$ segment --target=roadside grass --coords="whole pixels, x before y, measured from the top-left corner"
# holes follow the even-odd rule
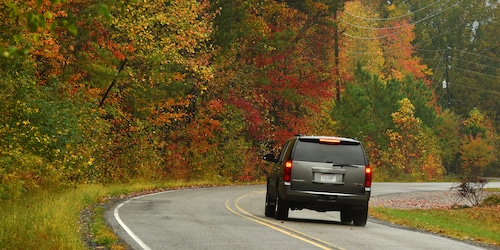
[[[500,204],[488,206],[481,206],[468,208],[438,209],[425,210],[419,209],[407,210],[378,207],[370,207],[370,215],[378,219],[404,226],[443,235],[460,240],[473,241],[496,246],[500,246]],[[493,191],[498,192],[500,189],[488,189],[488,191]]]
[[[128,194],[152,190],[176,189],[185,187],[208,186],[216,186],[212,183],[204,182],[192,182],[170,181],[170,182],[102,185],[86,185],[69,188],[63,188],[56,190],[39,190],[14,200],[0,201],[0,249],[89,249],[81,232],[87,227],[97,246],[104,246],[108,249],[124,249],[116,235],[107,225],[104,219],[104,207],[96,205],[106,203],[109,197],[124,197]],[[82,225],[80,219],[83,210],[90,210],[90,225]],[[230,183],[219,183],[216,185],[224,185]]]

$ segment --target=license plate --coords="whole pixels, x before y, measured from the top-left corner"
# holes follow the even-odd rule
[[[333,183],[342,182],[342,175],[340,174],[321,174],[320,181],[326,183]]]

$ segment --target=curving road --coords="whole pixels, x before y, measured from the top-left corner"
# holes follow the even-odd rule
[[[481,248],[458,241],[426,233],[422,233],[403,229],[369,219],[366,228],[340,224],[339,212],[322,213],[306,210],[290,212],[290,220],[278,221],[264,216],[265,186],[242,186],[183,190],[163,192],[134,198],[117,205],[106,213],[106,219],[120,237],[134,249],[288,249],[481,249]],[[373,183],[372,196],[406,192],[448,190],[453,183]],[[488,185],[500,187],[500,183],[491,183]]]

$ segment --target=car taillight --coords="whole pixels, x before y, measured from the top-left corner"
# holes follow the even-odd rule
[[[319,139],[319,141],[322,145],[323,144],[337,145],[341,144],[341,140],[333,138],[323,138]]]
[[[372,170],[370,166],[366,166],[365,169],[365,187],[371,187],[372,179]]]
[[[285,167],[283,175],[283,178],[285,182],[291,182],[291,176],[292,166],[292,162],[293,161],[289,160],[285,162]]]

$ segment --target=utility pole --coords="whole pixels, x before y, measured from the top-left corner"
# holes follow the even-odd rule
[[[337,14],[338,8],[339,7],[335,8],[333,13],[334,17],[334,27],[335,31],[334,36],[334,58],[335,66],[336,86],[335,84],[336,92],[336,102],[340,101],[340,97],[341,83],[340,75],[339,56],[339,27],[337,19]]]
[[[448,109],[451,109],[450,90],[449,72],[448,74],[448,72],[450,68],[450,57],[449,52],[448,52],[450,48],[448,47],[445,51],[444,55],[445,57],[445,81],[442,86],[446,88],[447,96]]]
[[[329,5],[331,9],[333,15],[334,27],[334,32],[333,36],[334,40],[334,61],[335,65],[334,66],[336,81],[335,85],[336,91],[336,101],[340,101],[341,93],[341,86],[342,80],[340,76],[340,71],[339,44],[340,36],[342,32],[340,29],[338,13],[344,9],[345,3],[348,0],[338,0],[336,1],[327,1],[333,5]]]

